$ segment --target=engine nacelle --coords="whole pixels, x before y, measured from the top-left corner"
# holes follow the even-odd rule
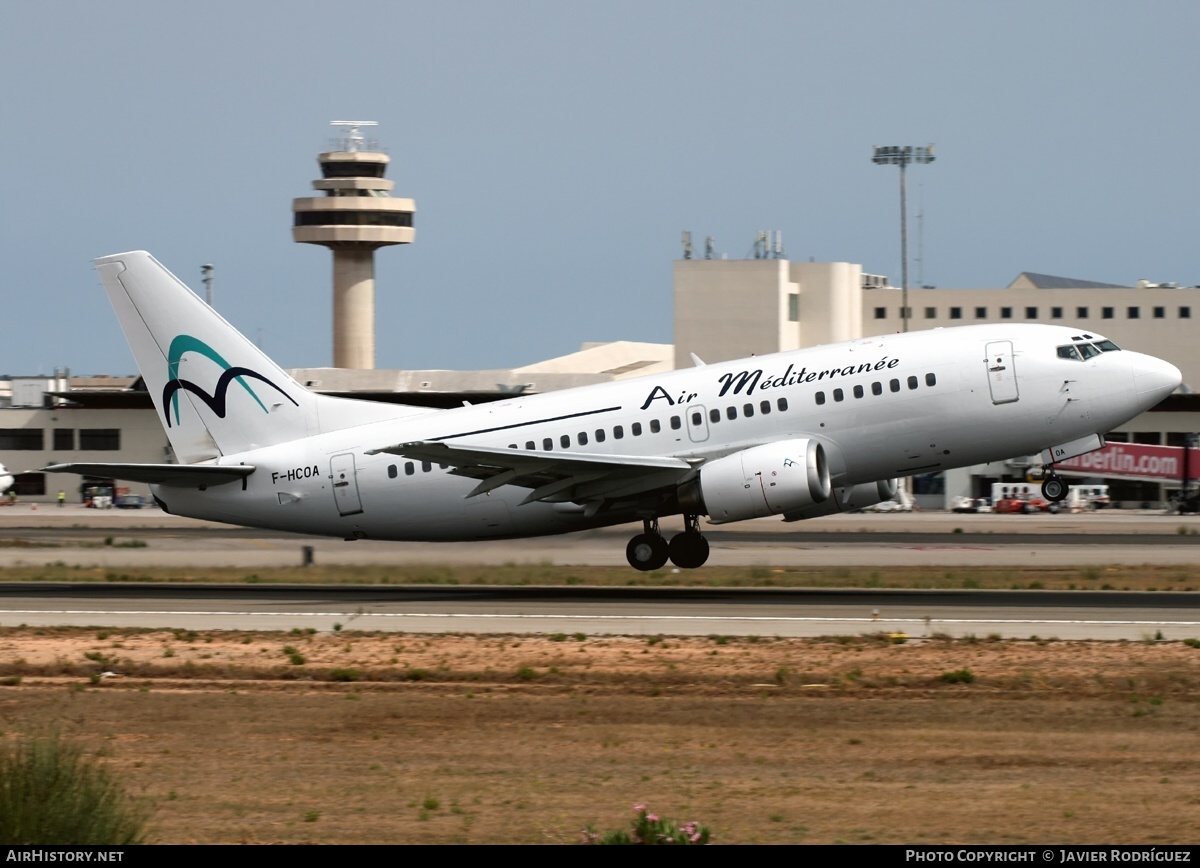
[[[811,506],[789,511],[784,514],[784,521],[796,521],[860,509],[894,498],[898,489],[898,479],[888,479],[869,483],[863,483],[847,488],[835,489],[832,496],[823,502]]]
[[[896,496],[898,489],[898,479],[894,478],[856,485],[848,489],[838,492],[838,499],[844,511],[859,509],[892,499]]]
[[[832,487],[825,451],[819,442],[811,439],[797,439],[754,447],[705,464],[700,470],[699,485],[704,507],[712,523],[719,524],[796,511],[822,503],[830,498]]]

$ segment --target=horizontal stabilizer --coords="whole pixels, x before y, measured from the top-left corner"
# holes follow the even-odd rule
[[[60,473],[64,472],[143,483],[182,487],[215,486],[243,479],[255,471],[255,467],[250,465],[198,465],[111,463],[69,463],[52,465],[41,469],[45,472]]]

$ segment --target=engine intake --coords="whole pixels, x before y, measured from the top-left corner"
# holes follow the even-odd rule
[[[804,510],[829,500],[832,488],[825,450],[819,441],[808,439],[796,439],[754,447],[705,464],[700,470],[699,485],[705,511],[713,525]]]

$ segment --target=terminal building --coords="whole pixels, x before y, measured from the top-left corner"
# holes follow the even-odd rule
[[[890,285],[886,277],[864,274],[859,264],[796,262],[770,256],[764,247],[762,257],[742,260],[684,258],[674,268],[675,365],[690,365],[690,353],[713,362],[895,332],[958,326],[974,323],[1037,322],[1075,326],[1086,333],[1109,338],[1122,347],[1168,359],[1182,371],[1184,383],[1178,393],[1107,437],[1108,441],[1167,446],[1193,445],[1200,427],[1200,395],[1193,394],[1193,385],[1200,386],[1200,352],[1190,331],[1193,311],[1200,315],[1200,287],[1142,281],[1133,287],[1027,272],[1020,273],[1007,287],[992,289],[909,289],[906,312],[902,291]],[[1010,461],[950,471],[912,480],[917,502],[926,508],[946,508],[955,496],[988,497],[992,483],[1024,478],[1041,467],[1030,456],[1015,456]],[[1113,484],[1113,500],[1128,506],[1160,505],[1180,484],[1126,480]],[[1200,465],[1190,477],[1200,476]]]

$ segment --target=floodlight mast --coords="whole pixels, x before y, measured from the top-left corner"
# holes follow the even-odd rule
[[[901,248],[902,258],[902,331],[907,333],[910,314],[908,295],[907,215],[906,202],[906,168],[910,163],[925,164],[934,162],[934,143],[924,147],[900,146],[874,146],[873,163],[881,165],[898,165],[900,169]]]

